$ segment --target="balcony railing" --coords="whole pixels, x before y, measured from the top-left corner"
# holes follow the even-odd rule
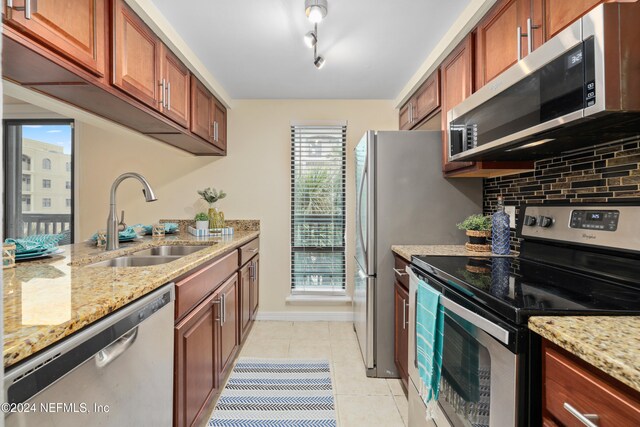
[[[65,233],[70,235],[60,242],[60,244],[65,244],[70,243],[69,238],[70,240],[71,214],[26,214],[22,214],[22,221],[23,225],[22,230],[24,236],[39,234],[54,234]]]

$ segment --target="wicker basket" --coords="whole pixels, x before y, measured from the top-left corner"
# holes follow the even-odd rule
[[[487,243],[487,239],[491,237],[491,230],[484,230],[480,231],[476,230],[467,230],[466,234],[469,238],[469,242],[465,243],[466,249],[473,252],[491,252],[491,245]]]

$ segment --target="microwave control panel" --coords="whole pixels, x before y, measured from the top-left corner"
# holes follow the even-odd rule
[[[573,228],[608,231],[616,231],[618,226],[618,222],[620,214],[618,210],[574,210],[571,215],[570,227]]]

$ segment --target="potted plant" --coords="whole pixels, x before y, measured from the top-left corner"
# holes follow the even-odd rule
[[[224,213],[214,206],[217,201],[226,197],[226,193],[222,190],[218,191],[214,188],[207,187],[203,190],[197,191],[198,195],[204,200],[208,203],[209,207],[208,215],[209,219],[209,228],[214,229],[219,229],[224,228]]]
[[[205,212],[201,212],[196,214],[195,219],[196,225],[196,229],[202,230],[200,229],[208,230],[209,228],[209,217]]]
[[[481,252],[491,252],[491,245],[487,243],[487,239],[491,237],[491,231],[492,221],[490,216],[486,216],[479,214],[470,215],[470,216],[456,226],[462,230],[466,230],[466,234],[469,238],[469,242],[465,243],[465,247],[470,251]]]

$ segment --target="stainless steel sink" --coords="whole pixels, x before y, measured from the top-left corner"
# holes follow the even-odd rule
[[[182,257],[175,255],[177,256],[123,256],[99,262],[94,263],[87,265],[90,267],[140,267],[158,265],[171,262],[181,258]]]
[[[210,247],[211,246],[186,246],[168,245],[163,246],[158,246],[135,252],[134,253],[135,256],[185,256]]]

